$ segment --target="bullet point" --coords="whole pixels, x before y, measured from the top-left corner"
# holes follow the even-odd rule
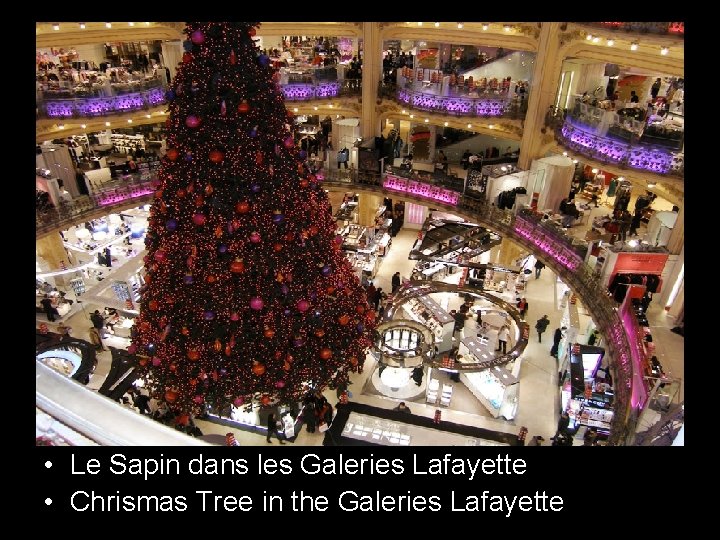
[[[50,461],[46,461],[45,464],[46,468],[48,468],[48,469],[52,467],[52,462]]]
[[[46,498],[45,500],[45,504],[49,506],[50,505],[52,504],[52,499],[50,498]]]

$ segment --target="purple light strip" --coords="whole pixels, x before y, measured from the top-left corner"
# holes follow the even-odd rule
[[[113,96],[94,98],[79,98],[64,100],[46,101],[46,115],[51,118],[68,118],[76,115],[82,117],[97,116],[119,112],[125,112],[142,109],[148,104],[154,107],[165,102],[165,94],[163,88],[154,88],[145,92],[132,93]]]
[[[453,191],[429,184],[413,180],[387,175],[383,183],[383,187],[390,190],[408,193],[415,196],[429,199],[449,205],[456,206],[459,199],[459,194]]]
[[[146,187],[144,188],[140,188],[136,191],[129,193],[104,193],[97,196],[97,200],[98,206],[105,206],[140,197],[153,193],[154,190],[150,187]]]
[[[295,101],[301,101],[310,100],[318,98],[328,98],[335,97],[339,94],[340,84],[337,80],[314,84],[301,84],[303,83],[282,85],[281,88],[286,100]]]
[[[627,339],[630,346],[630,353],[632,364],[632,384],[631,405],[636,408],[642,407],[646,401],[648,392],[643,375],[643,352],[640,343],[640,328],[636,318],[632,310],[630,301],[626,300],[620,308],[620,316]]]
[[[568,269],[575,272],[583,262],[572,248],[560,240],[554,238],[543,231],[538,229],[532,222],[522,219],[520,216],[516,216],[513,227],[516,233],[525,238],[538,248]]]
[[[423,110],[442,112],[455,115],[484,116],[494,117],[503,115],[509,103],[508,99],[498,98],[476,98],[441,96],[404,89],[398,89],[396,95],[397,101],[404,104],[412,104],[412,107]]]

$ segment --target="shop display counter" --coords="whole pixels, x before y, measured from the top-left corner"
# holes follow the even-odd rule
[[[454,324],[454,318],[436,302],[427,296],[415,298],[410,300],[404,305],[404,309],[412,319],[430,328],[434,335],[436,344],[439,352],[449,351],[452,347],[452,336]]]
[[[475,396],[495,418],[502,416],[508,420],[512,420],[517,413],[519,379],[501,365],[486,370],[471,373],[461,372],[460,379]]]

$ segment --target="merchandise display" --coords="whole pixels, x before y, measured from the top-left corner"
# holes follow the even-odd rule
[[[422,297],[410,299],[404,306],[404,310],[411,319],[425,325],[433,332],[438,352],[444,352],[451,349],[453,345],[452,335],[455,322],[454,318],[434,300],[428,296],[420,296]]]

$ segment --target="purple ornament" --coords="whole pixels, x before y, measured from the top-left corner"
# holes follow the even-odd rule
[[[222,377],[223,376],[227,374],[227,370],[225,368],[221,368],[219,371],[219,373]]]
[[[257,127],[253,127],[249,132],[249,136],[252,138],[253,138],[257,137],[258,133]]]
[[[175,99],[176,95],[176,93],[171,89],[165,93],[166,100],[171,101]]]
[[[286,384],[284,380],[279,380],[275,383],[275,387],[280,389],[284,387]]]
[[[309,301],[302,299],[297,302],[296,306],[298,310],[298,311],[303,312],[307,311],[310,307]]]
[[[364,330],[364,324],[361,322],[357,324],[356,328],[358,333],[362,333]]]
[[[257,243],[261,242],[261,238],[260,234],[256,232],[252,232],[249,238],[252,243]]]
[[[208,311],[210,310],[206,311],[205,311],[203,316],[205,320],[213,320],[215,317],[215,313],[212,311]]]
[[[253,297],[250,301],[250,307],[254,310],[260,310],[264,307],[264,303],[261,297]]]
[[[313,291],[313,292],[310,293],[310,296],[311,300],[316,300],[317,296],[317,293]]]
[[[282,294],[286,295],[289,293],[289,289],[287,285],[284,284],[281,286],[281,290]]]
[[[284,309],[283,313],[285,316],[289,316],[291,313],[290,309],[286,309],[288,308]]]
[[[196,128],[200,126],[201,122],[201,118],[195,115],[189,115],[188,117],[187,115],[185,122],[187,127],[190,128]]]
[[[257,193],[261,191],[262,187],[259,183],[254,183],[251,185],[251,189],[253,193]]]
[[[267,55],[263,54],[262,54],[258,57],[258,61],[261,66],[266,67],[269,65],[270,59]]]
[[[238,397],[233,401],[233,405],[237,407],[238,407],[242,406],[244,402],[244,398],[242,397]]]
[[[279,224],[283,222],[284,220],[284,214],[280,213],[274,213],[272,218],[274,223],[277,224]]]
[[[294,145],[294,141],[293,137],[289,136],[284,139],[284,146],[289,149],[290,147],[291,149]]]
[[[152,362],[153,366],[159,366],[161,363],[161,359],[157,357],[153,357]]]
[[[340,235],[336,235],[334,240],[336,244],[341,245],[343,242],[343,237]]]
[[[322,275],[326,277],[330,275],[332,273],[332,269],[328,265],[324,265],[321,270]]]
[[[227,245],[225,244],[220,244],[218,248],[218,251],[221,253],[226,253],[228,249]]]
[[[194,282],[194,278],[192,274],[186,274],[184,277],[184,283],[187,284],[191,284]]]
[[[302,346],[304,344],[304,340],[300,337],[297,337],[293,338],[293,346],[298,347]]]
[[[176,219],[170,218],[166,223],[166,229],[171,232],[175,231],[177,227],[178,223]]]
[[[194,44],[199,45],[200,45],[205,42],[205,37],[202,31],[198,30],[195,31],[191,33],[191,40]]]
[[[191,152],[187,152],[184,157],[185,161],[189,162],[192,161],[193,157],[192,153]]]
[[[305,150],[301,150],[299,153],[299,157],[302,159],[303,159],[307,156],[307,152]]]

